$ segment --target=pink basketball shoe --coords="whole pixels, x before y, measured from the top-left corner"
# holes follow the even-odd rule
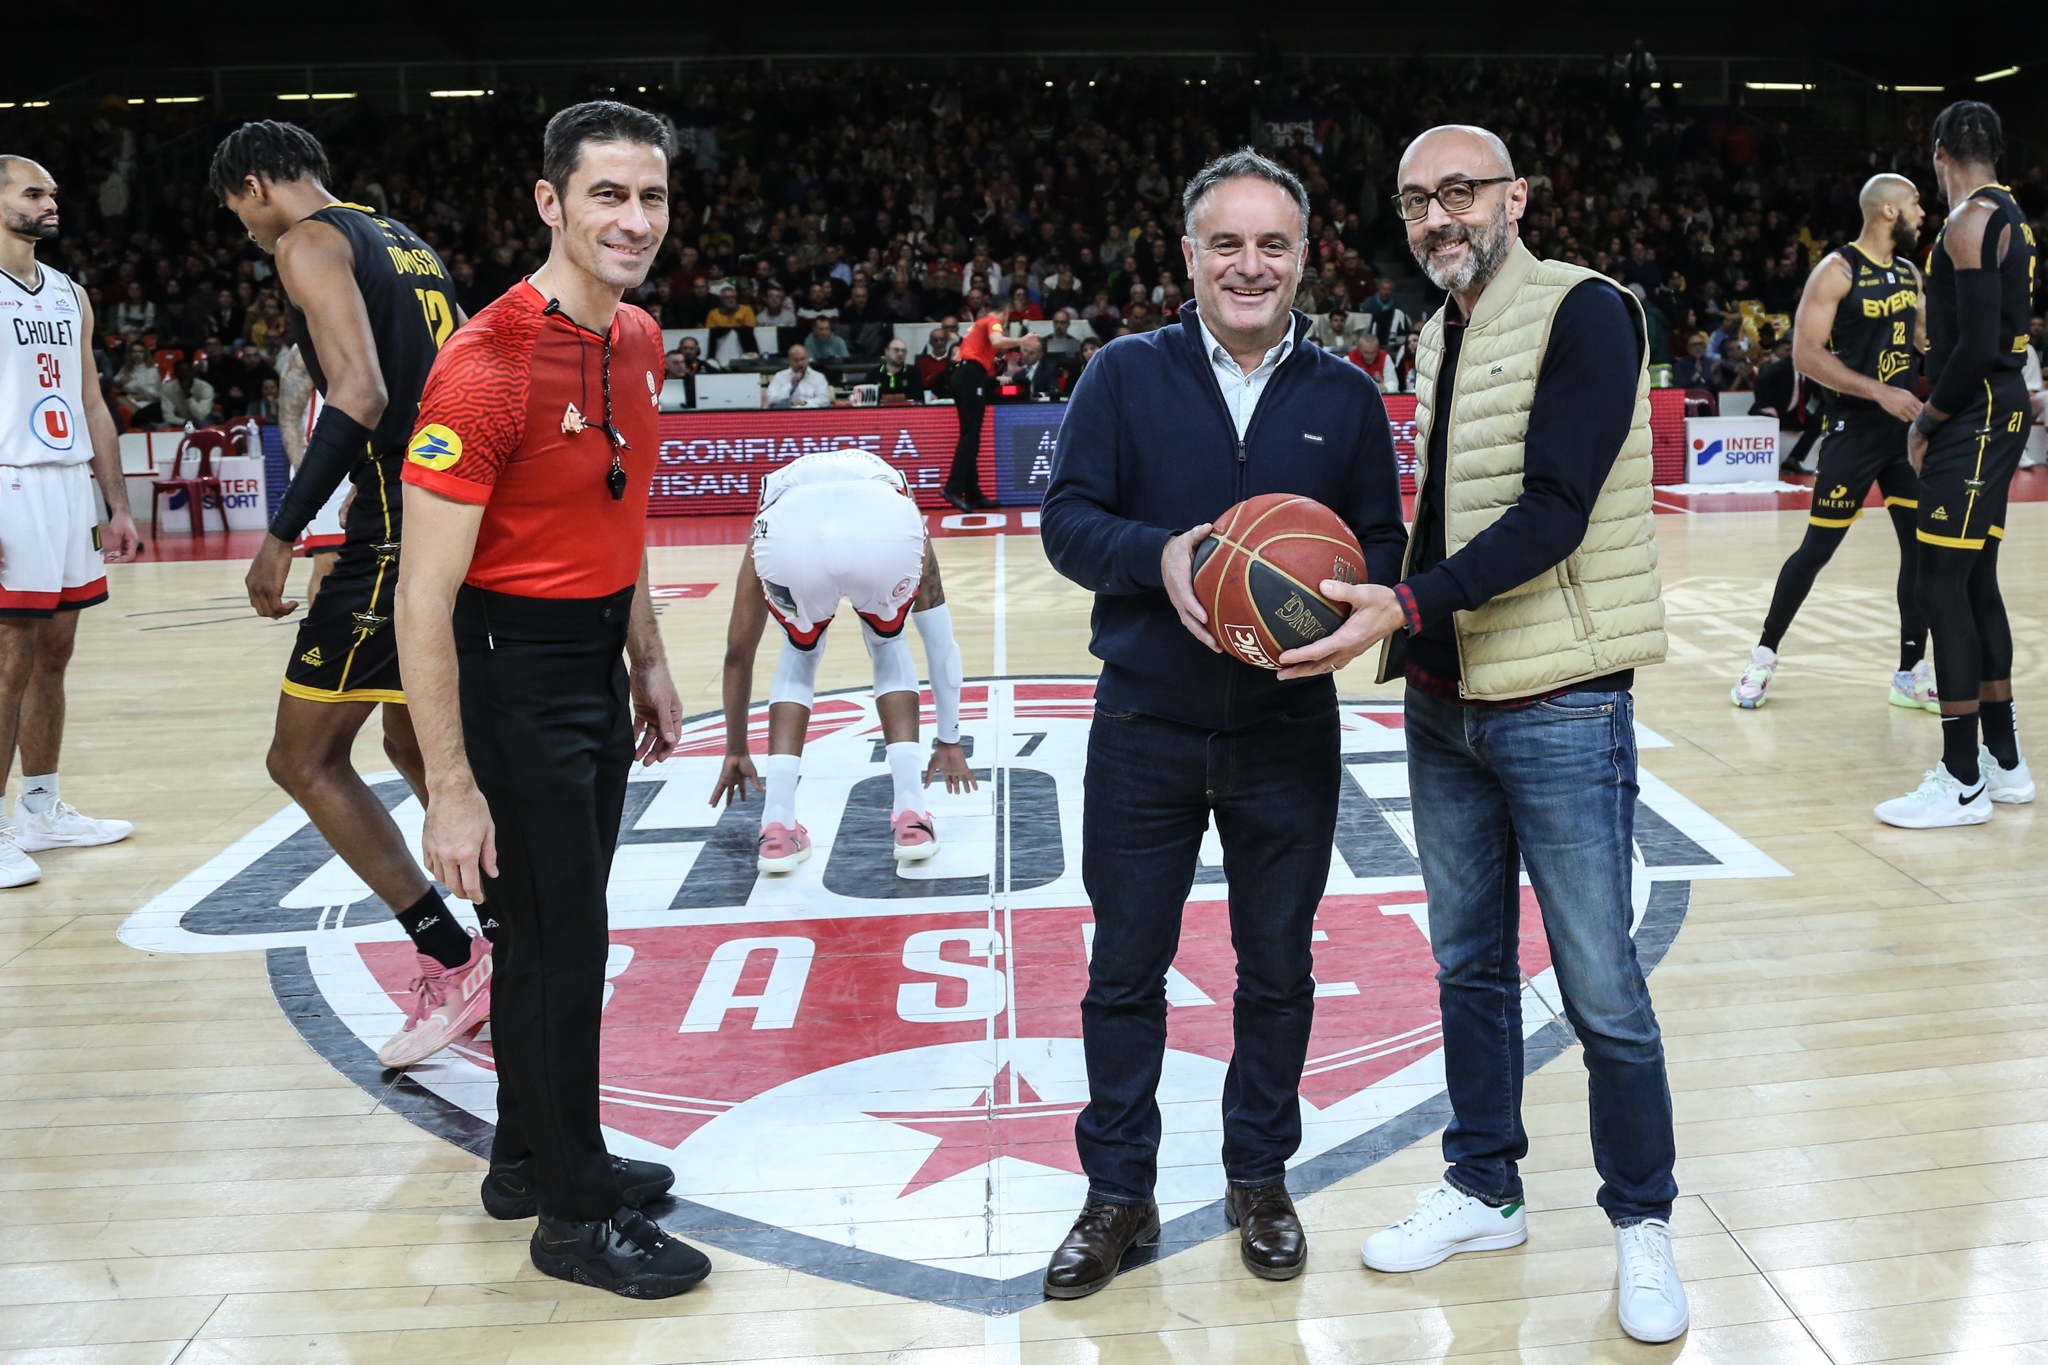
[[[420,974],[411,984],[412,1001],[404,1026],[378,1051],[378,1059],[385,1067],[402,1068],[418,1063],[455,1042],[490,1017],[492,963],[490,942],[479,935],[472,935],[469,961],[461,967],[447,968],[429,954],[416,954]]]
[[[894,844],[894,857],[899,862],[923,861],[935,855],[939,850],[932,818],[928,813],[905,811],[892,816],[891,822]]]
[[[804,827],[799,824],[792,828],[779,823],[771,823],[763,826],[758,838],[758,869],[765,873],[781,873],[791,871],[811,856],[812,841]]]

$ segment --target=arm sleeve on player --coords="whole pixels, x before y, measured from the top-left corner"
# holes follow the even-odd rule
[[[294,542],[360,460],[370,454],[371,430],[331,404],[321,411],[299,467],[287,488],[269,527],[269,533],[279,541]]]
[[[458,332],[434,363],[425,386],[403,470],[403,480],[457,500],[479,505],[487,503],[498,475],[523,440],[531,369],[531,339],[508,335],[473,322]]]
[[[809,650],[798,649],[785,637],[782,643],[769,694],[769,704],[790,703],[809,709],[813,706],[816,675],[824,650],[816,647]]]
[[[935,704],[936,736],[941,742],[956,743],[960,742],[960,704],[964,673],[960,651],[953,634],[948,606],[941,604],[928,610],[912,612],[911,620],[916,626],[925,651]]]
[[[1999,297],[2000,273],[1994,269],[1957,270],[1954,275],[1957,298],[1957,340],[1927,401],[1929,405],[1953,416],[1974,405],[1980,396],[1978,390],[1988,376],[1997,354],[1997,328],[2001,310]]]

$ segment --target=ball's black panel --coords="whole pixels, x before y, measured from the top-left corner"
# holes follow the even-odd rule
[[[1209,535],[1193,550],[1191,573],[1198,575],[1208,561],[1221,546],[1222,542],[1215,535]]]
[[[1343,620],[1343,616],[1316,595],[1301,588],[1282,574],[1262,562],[1254,561],[1248,566],[1247,583],[1251,597],[1260,617],[1283,651],[1312,643],[1334,632]]]

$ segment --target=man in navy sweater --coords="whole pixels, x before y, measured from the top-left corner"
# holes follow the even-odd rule
[[[1041,523],[1044,549],[1057,571],[1096,593],[1091,650],[1103,661],[1085,779],[1083,874],[1097,922],[1082,1021],[1091,1097],[1075,1128],[1089,1197],[1044,1277],[1048,1296],[1078,1299],[1108,1285],[1127,1249],[1158,1234],[1154,1189],[1162,1121],[1156,1099],[1166,1040],[1165,984],[1204,833],[1213,814],[1224,849],[1238,967],[1234,1052],[1222,1093],[1227,1216],[1240,1230],[1243,1263],[1263,1279],[1292,1279],[1305,1265],[1306,1240],[1284,1184],[1285,1164],[1301,1143],[1299,1088],[1313,1014],[1311,931],[1330,863],[1341,775],[1335,685],[1323,675],[1285,680],[1221,653],[1191,587],[1190,556],[1223,510],[1257,493],[1306,495],[1337,512],[1360,538],[1374,585],[1397,582],[1404,537],[1391,434],[1378,390],[1360,369],[1306,341],[1309,319],[1290,307],[1302,274],[1309,201],[1297,178],[1246,149],[1217,159],[1187,182],[1183,250],[1196,297],[1170,326],[1111,342],[1082,373],[1063,426]],[[1325,675],[1334,665],[1309,664],[1297,672]]]

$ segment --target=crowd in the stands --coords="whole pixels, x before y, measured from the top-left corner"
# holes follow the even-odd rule
[[[682,368],[752,357],[762,328],[778,328],[777,355],[799,336],[819,365],[859,360],[936,380],[961,326],[989,312],[1055,324],[1055,345],[1070,370],[1084,344],[1170,322],[1190,292],[1180,247],[1179,190],[1187,175],[1220,151],[1251,142],[1298,171],[1313,197],[1307,272],[1298,299],[1317,343],[1343,352],[1394,391],[1412,384],[1412,331],[1435,298],[1408,259],[1388,202],[1400,149],[1417,130],[1443,121],[1478,122],[1501,133],[1532,190],[1521,234],[1532,250],[1602,269],[1648,304],[1653,360],[1674,365],[1673,383],[1715,391],[1750,387],[1775,348],[1818,256],[1857,230],[1856,189],[1877,169],[1911,175],[1934,205],[1924,137],[1911,128],[1855,165],[1812,164],[1792,126],[1731,109],[1693,106],[1621,65],[1604,74],[1543,62],[1415,61],[1376,64],[1348,78],[1018,69],[999,63],[936,80],[874,67],[737,73],[676,91],[614,92],[669,116],[677,130],[669,239],[638,301],[672,329],[706,329]],[[131,423],[142,425],[275,412],[278,365],[293,338],[272,269],[205,189],[202,173],[167,174],[177,143],[155,150],[110,117],[26,124],[9,135],[64,181],[65,230],[47,256],[88,286],[106,342],[102,371]],[[401,117],[361,103],[279,105],[279,116],[309,118],[335,161],[337,195],[405,220],[448,261],[459,305],[472,315],[540,263],[547,246],[530,201],[541,127],[552,106],[533,94],[505,91]],[[2048,232],[2048,187],[2038,166],[2010,171],[2025,208]],[[885,360],[901,323],[922,343]],[[197,122],[188,148],[228,126]]]

